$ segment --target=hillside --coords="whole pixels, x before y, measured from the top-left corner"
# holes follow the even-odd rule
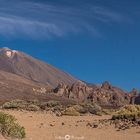
[[[53,87],[55,87],[61,82],[63,82],[69,85],[74,83],[76,80],[77,79],[68,74],[50,65],[49,64],[36,59],[22,52],[9,49],[10,48],[3,48],[1,49],[0,50],[0,70],[1,70],[18,75],[30,80],[40,83],[47,84]]]

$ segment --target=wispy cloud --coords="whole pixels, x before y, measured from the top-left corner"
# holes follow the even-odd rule
[[[75,34],[87,31],[88,32],[97,35],[101,34],[98,30],[98,24],[100,23],[104,23],[106,24],[115,22],[117,23],[124,22],[124,15],[114,11],[110,10],[105,7],[98,5],[98,6],[93,3],[87,4],[89,3],[80,3],[80,0],[79,1],[79,5],[60,4],[52,2],[36,2],[29,0],[24,1],[18,0],[11,0],[13,1],[5,0],[0,0],[1,5],[0,6],[0,34],[6,36],[17,36],[22,35],[33,38],[48,38],[52,36],[63,36],[68,34],[69,33],[73,33]],[[73,2],[74,4],[74,0],[72,0]]]
[[[51,23],[49,23],[31,20],[26,19],[22,18],[24,19],[17,17],[0,17],[0,33],[5,36],[10,35],[10,36],[14,36],[18,34],[23,34],[31,37],[35,37],[35,38],[39,36],[42,37],[46,36],[47,37],[51,36],[50,35],[50,34],[58,36],[61,36],[63,33],[55,24]]]

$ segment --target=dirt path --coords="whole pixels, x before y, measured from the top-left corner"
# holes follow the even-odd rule
[[[97,129],[88,127],[86,126],[87,122],[92,122],[97,119],[102,119],[110,117],[108,116],[100,116],[102,117],[96,116],[86,116],[72,117],[68,116],[56,117],[56,116],[52,114],[48,114],[40,112],[32,112],[22,111],[24,112],[18,111],[13,111],[9,110],[11,111],[3,111],[5,112],[15,116],[20,124],[24,126],[27,134],[25,139],[23,140],[139,140],[140,138],[140,130],[135,128],[129,130],[123,131],[116,131],[114,128],[110,127],[104,127],[100,129],[98,127]],[[64,137],[67,135],[66,139]],[[2,140],[1,137],[0,140]]]

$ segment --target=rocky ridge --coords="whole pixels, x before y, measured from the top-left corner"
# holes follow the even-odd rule
[[[66,97],[66,98],[78,100],[79,102],[88,101],[93,102],[99,104],[103,106],[121,106],[125,104],[129,104],[131,103],[133,104],[136,97],[137,94],[138,96],[138,91],[135,89],[134,89],[130,92],[128,92],[119,88],[112,86],[109,82],[105,81],[102,85],[94,86],[89,86],[85,83],[81,81],[77,81],[71,86],[67,86],[66,84],[62,83],[60,84],[53,90],[55,95],[57,96]]]

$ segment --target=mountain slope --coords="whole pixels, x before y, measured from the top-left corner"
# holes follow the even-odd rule
[[[68,74],[46,63],[38,60],[22,52],[9,49],[10,48],[3,48],[1,49],[0,50],[0,70],[19,75],[23,77],[39,83],[48,84],[53,87],[56,87],[59,83],[63,82],[69,85],[73,84],[76,80],[75,78]]]
[[[59,101],[64,104],[70,103],[74,102],[71,100],[65,99],[61,97],[60,98],[54,95],[50,95],[49,92],[51,89],[52,88],[47,85],[41,84],[27,79],[23,77],[19,76],[18,75],[6,72],[0,70],[0,105],[4,103],[5,102],[17,99],[27,100],[37,100],[42,102],[43,101],[55,100]]]
[[[5,72],[0,70],[0,102],[4,102],[5,100],[20,99],[24,99],[22,98],[28,99],[26,98],[31,99],[33,98],[31,97],[35,97],[35,95],[33,91],[33,88],[37,89],[43,86],[43,83],[42,85],[35,82],[31,81],[27,79],[11,73]],[[47,85],[46,88],[48,88]]]

